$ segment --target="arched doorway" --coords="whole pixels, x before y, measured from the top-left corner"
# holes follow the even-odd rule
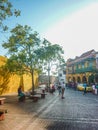
[[[81,80],[79,76],[77,78],[77,83],[81,83]]]
[[[98,74],[95,74],[95,82],[98,83]]]
[[[68,77],[68,82],[71,82],[72,81],[71,77]]]
[[[76,82],[76,80],[74,76],[73,78],[73,82]]]
[[[94,83],[94,75],[93,74],[89,76],[88,79],[88,83],[90,84]]]
[[[82,79],[83,84],[85,82],[87,82],[87,80],[86,76],[83,76]]]

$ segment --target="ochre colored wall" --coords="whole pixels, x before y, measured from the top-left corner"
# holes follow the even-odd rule
[[[21,76],[14,74],[15,75],[12,74],[9,80],[9,83],[7,84],[7,88],[5,92],[2,94],[16,93],[18,88],[20,85],[20,84],[23,85],[24,91],[28,91],[32,86],[32,81],[31,83],[32,79],[31,81],[31,75],[29,74],[25,74],[23,75],[23,79],[21,82]],[[36,88],[38,85],[38,75],[35,71],[34,74],[34,82]],[[7,58],[6,58],[2,56],[0,56],[0,66],[4,64]]]

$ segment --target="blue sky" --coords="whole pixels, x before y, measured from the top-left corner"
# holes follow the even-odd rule
[[[14,6],[15,7],[21,10],[21,17],[18,17],[18,19],[15,19],[14,17],[13,22],[15,26],[15,23],[27,24],[31,26],[35,30],[39,32],[43,31],[50,27],[50,26],[55,24],[57,22],[64,18],[66,16],[70,15],[81,8],[89,4],[90,2],[91,4],[91,0],[29,0],[29,3],[28,0],[10,0]]]
[[[98,1],[96,0],[10,0],[15,8],[21,10],[21,16],[17,18],[13,17],[9,19],[6,20],[7,25],[11,26],[9,27],[11,28],[18,24],[27,25],[31,26],[33,30],[38,32],[41,37],[46,38],[51,42],[54,43],[60,44],[63,48],[65,52],[65,58],[73,58],[80,55],[86,51],[89,51],[90,49],[94,49],[98,52],[98,46],[93,44],[97,44],[98,40],[97,38],[98,30],[97,32],[98,27],[97,23],[98,19],[97,15],[98,13]],[[0,55],[4,55],[6,51],[0,47],[1,48]],[[5,40],[4,39],[3,33],[1,40]],[[94,32],[92,33],[88,33],[91,31],[90,30]]]

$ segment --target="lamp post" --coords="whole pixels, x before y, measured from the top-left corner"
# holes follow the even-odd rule
[[[47,68],[48,74],[48,86],[50,89],[50,63],[48,63],[48,70]]]

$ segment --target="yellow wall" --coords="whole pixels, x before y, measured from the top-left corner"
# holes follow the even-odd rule
[[[6,94],[11,93],[16,93],[18,88],[20,84],[23,84],[24,90],[25,91],[27,91],[32,87],[31,76],[30,74],[24,74],[23,77],[23,83],[21,80],[21,76],[14,74],[13,76],[13,73],[9,79],[9,81],[6,86],[3,87],[7,87],[6,91],[3,93],[8,93]],[[38,85],[38,75],[35,71],[34,74],[34,82],[36,88]],[[0,66],[3,65],[6,60],[6,58],[2,56],[0,56]],[[2,76],[0,79],[0,88],[2,84],[2,82],[1,84],[2,80]]]

